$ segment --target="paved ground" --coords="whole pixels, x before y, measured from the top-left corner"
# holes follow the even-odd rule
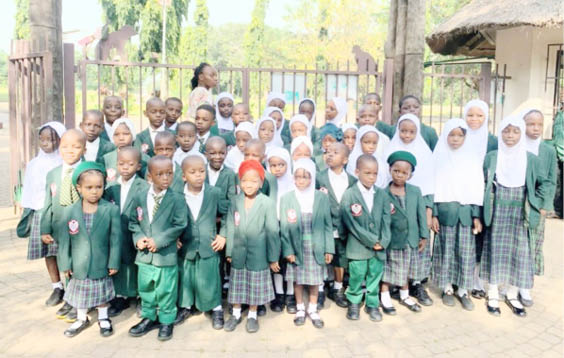
[[[502,316],[498,318],[486,314],[484,301],[474,301],[477,309],[473,312],[463,311],[460,307],[450,308],[443,306],[436,291],[430,292],[436,304],[419,314],[412,314],[402,307],[398,307],[398,316],[392,317],[385,316],[382,323],[371,323],[364,314],[358,322],[347,321],[344,310],[329,302],[328,308],[321,312],[327,326],[321,330],[315,329],[310,322],[299,328],[294,327],[291,315],[270,313],[260,319],[261,329],[256,335],[246,334],[243,324],[234,332],[214,331],[209,320],[202,315],[191,318],[183,325],[175,329],[173,340],[163,343],[157,341],[155,330],[143,338],[131,338],[126,334],[129,327],[138,321],[132,308],[114,320],[115,335],[105,339],[99,336],[96,324],[71,340],[62,335],[68,324],[55,319],[56,308],[45,308],[44,301],[51,290],[43,261],[26,262],[27,240],[17,239],[14,229],[17,220],[8,204],[9,189],[5,178],[0,185],[0,233],[0,357],[7,357],[168,357],[204,356],[215,357],[349,357],[388,356],[409,357],[413,356],[460,357],[564,357],[563,336],[563,240],[564,225],[562,221],[550,220],[547,225],[546,260],[546,275],[536,279],[534,291],[535,303],[524,320],[511,315],[508,307],[502,304]],[[0,129],[0,172],[8,173],[7,128]],[[0,114],[0,121],[5,121],[5,114]]]

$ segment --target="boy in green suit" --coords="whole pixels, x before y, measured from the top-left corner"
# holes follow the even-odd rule
[[[135,146],[142,149],[141,151],[151,157],[155,155],[154,150],[155,138],[158,133],[166,130],[164,123],[166,115],[166,107],[164,102],[159,97],[151,97],[146,103],[144,114],[149,119],[149,127],[138,134],[135,140]]]
[[[135,258],[137,251],[133,242],[132,235],[128,228],[131,214],[133,209],[133,196],[138,192],[146,189],[150,186],[145,180],[136,174],[139,170],[141,166],[141,153],[137,148],[131,147],[124,147],[118,152],[117,169],[120,176],[114,183],[110,184],[106,190],[105,195],[106,200],[112,202],[120,208],[121,220],[121,233],[120,237],[121,247],[121,264],[118,272],[113,278],[116,294],[116,298],[112,302],[108,312],[110,317],[116,316],[129,307],[129,303],[126,299],[134,299],[138,296],[137,287],[137,267],[135,264]]]
[[[166,112],[166,116],[164,121],[166,129],[176,134],[177,124],[178,126],[177,120],[182,116],[183,104],[180,98],[174,97],[170,97],[165,100]]]
[[[118,119],[122,117],[125,113],[123,99],[118,96],[106,96],[103,101],[103,105],[102,110],[105,120],[104,127],[100,135],[100,137],[108,141],[111,141],[109,134],[111,131],[112,124]]]
[[[349,188],[356,182],[355,178],[346,172],[344,168],[348,161],[349,153],[348,147],[342,143],[334,143],[329,148],[326,154],[326,161],[329,168],[319,173],[316,178],[317,184],[317,188],[328,195],[331,208],[331,214],[333,226],[333,233],[335,249],[335,253],[332,263],[335,278],[332,289],[331,287],[328,297],[336,302],[339,307],[348,307],[349,303],[345,296],[345,291],[343,284],[345,269],[348,265],[346,254],[346,230],[341,216],[340,203],[345,191]]]
[[[158,132],[155,138],[155,155],[158,155],[166,157],[172,160],[173,158],[176,147],[176,136],[172,132],[168,131]],[[173,162],[173,180],[169,188],[174,191],[178,193],[183,193],[184,183],[182,170],[181,166]]]
[[[396,130],[394,126],[379,120],[379,109],[378,105],[366,103],[360,107],[358,111],[357,120],[357,125],[359,128],[365,125],[370,125],[376,127],[379,131],[383,133],[391,139]],[[368,98],[370,103],[374,103],[374,97],[368,97],[368,95],[364,99]]]
[[[79,200],[79,195],[72,183],[72,175],[74,170],[80,163],[85,150],[86,142],[86,136],[80,131],[76,129],[70,129],[65,132],[61,139],[59,150],[61,156],[64,164],[52,170],[47,174],[45,202],[43,209],[40,225],[40,232],[42,242],[47,245],[53,245],[57,247],[59,238],[65,234],[67,223],[63,214],[64,208],[71,205]],[[74,322],[76,319],[76,310],[66,302],[56,313],[57,318],[64,319],[68,322]],[[60,260],[60,256],[57,252],[57,257],[47,264],[55,264]]]
[[[341,204],[342,218],[348,231],[346,251],[346,255],[349,260],[349,286],[345,294],[350,303],[347,312],[347,318],[351,320],[358,320],[363,294],[362,286],[363,280],[366,284],[365,310],[371,320],[377,322],[382,320],[382,316],[379,310],[379,285],[382,277],[386,255],[385,250],[390,242],[390,209],[389,200],[384,190],[374,186],[378,175],[378,163],[375,157],[368,155],[361,155],[357,160],[355,172],[359,181],[344,192]]]
[[[218,188],[221,193],[220,210],[222,214],[226,214],[231,200],[236,194],[236,184],[237,180],[236,175],[232,170],[224,166],[224,162],[227,154],[226,143],[224,139],[218,136],[210,138],[206,143],[205,148],[205,153],[208,163],[206,167],[206,175],[205,179],[206,183]]]
[[[187,209],[183,196],[169,189],[173,176],[173,163],[169,158],[162,156],[155,156],[149,161],[147,179],[153,184],[149,187],[134,194],[129,225],[129,229],[132,233],[134,243],[138,250],[135,262],[138,266],[138,289],[142,304],[141,321],[129,330],[129,334],[134,337],[139,337],[158,327],[159,329],[158,339],[162,341],[172,338],[174,321],[177,313],[176,304],[178,292],[178,261],[176,241],[186,227],[187,223]]]
[[[192,155],[184,158],[182,168],[185,181],[184,196],[188,211],[188,225],[181,237],[178,244],[180,248],[179,255],[179,269],[180,277],[178,303],[179,308],[175,324],[181,323],[190,316],[192,306],[203,313],[211,310],[212,325],[213,329],[223,329],[224,319],[221,301],[220,251],[224,248],[226,240],[224,235],[217,235],[216,217],[220,214],[220,204],[223,196],[219,188],[205,184],[206,172],[206,165],[204,159],[200,156]]]
[[[103,138],[100,135],[103,129],[103,113],[97,110],[87,110],[85,113],[79,127],[85,134],[87,138],[86,149],[84,156],[85,160],[99,162],[103,164],[103,156],[108,153],[114,150],[115,146],[110,141]]]
[[[214,107],[208,104],[202,104],[197,108],[195,118],[195,123],[197,131],[197,137],[199,145],[199,149],[202,154],[205,152],[205,145],[207,140],[211,137],[219,135],[219,131],[216,124],[215,115],[215,111]]]

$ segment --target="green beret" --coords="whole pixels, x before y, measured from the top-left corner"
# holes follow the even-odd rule
[[[332,123],[328,123],[321,127],[320,132],[320,139],[322,140],[328,135],[332,136],[335,140],[340,141],[342,140],[343,134],[342,130],[333,124]]]
[[[412,168],[412,171],[414,171],[417,164],[417,162],[415,156],[409,152],[405,151],[395,151],[388,157],[387,161],[390,166],[397,161],[405,161],[411,164]]]
[[[83,173],[90,170],[94,170],[98,171],[102,174],[105,179],[106,175],[105,167],[101,164],[91,161],[83,161],[76,167],[73,173],[72,178],[72,182],[74,186],[76,186],[78,181],[79,176]]]

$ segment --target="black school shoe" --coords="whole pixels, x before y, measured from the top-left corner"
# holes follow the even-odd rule
[[[234,331],[238,324],[239,325],[241,322],[243,317],[235,318],[235,316],[231,315],[230,317],[224,325],[224,329],[226,332],[230,332]]]
[[[59,319],[65,319],[66,315],[72,310],[72,306],[66,302],[65,302],[62,307],[59,308],[56,313],[56,317]]]
[[[275,298],[270,304],[270,307],[273,312],[282,312],[284,309],[285,304],[284,303],[284,295],[282,294],[277,294],[276,293]]]
[[[506,296],[505,301],[505,302],[512,310],[512,311],[516,316],[521,317],[523,318],[527,316],[526,310],[523,308],[518,308],[513,305],[511,301],[514,301],[519,302],[518,299],[508,299]]]
[[[177,314],[175,320],[173,324],[176,325],[182,324],[183,322],[191,316],[191,310],[187,308],[182,307],[177,310]]]
[[[173,330],[174,324],[161,324],[159,328],[158,337],[157,337],[159,341],[166,341],[171,339],[173,335]]]
[[[119,315],[125,310],[129,307],[129,302],[126,298],[122,297],[116,297],[110,302],[110,306],[108,310],[108,313],[109,317],[115,317]]]
[[[335,301],[336,305],[342,308],[346,308],[348,307],[350,303],[346,297],[345,292],[345,288],[343,287],[340,289],[339,289],[335,296]]]
[[[400,300],[400,304],[406,307],[411,311],[417,313],[421,312],[421,307],[419,304],[415,303],[411,304],[407,303],[407,299],[409,299],[409,297],[404,300]]]
[[[45,305],[48,306],[55,306],[59,304],[63,301],[63,297],[65,292],[64,289],[59,288],[55,288],[52,292],[48,299],[46,300]]]
[[[114,331],[110,319],[101,319],[103,320],[98,320],[98,324],[100,329],[100,335],[103,337],[108,337],[112,335]],[[106,321],[109,323],[109,327],[107,328],[102,328],[100,324],[101,321]]]
[[[285,300],[285,302],[287,313],[291,314],[295,314],[297,311],[297,305],[296,300],[294,295],[286,295]]]
[[[267,312],[266,307],[265,305],[259,305],[257,308],[257,316],[261,317],[266,315]]]
[[[431,306],[433,303],[433,301],[429,296],[425,288],[422,284],[415,284],[417,285],[410,286],[409,289],[409,294],[417,299],[420,304],[424,306]]]
[[[326,300],[325,292],[323,291],[319,291],[318,294],[317,305],[317,309],[320,310],[324,309],[325,300]]]
[[[73,328],[69,327],[68,329],[64,331],[64,335],[67,337],[73,337],[79,334],[79,333],[90,325],[90,321],[87,316],[87,319],[84,321],[78,321],[82,323],[78,326],[79,327]]]
[[[254,333],[258,332],[259,328],[259,326],[258,319],[252,318],[247,318],[246,327],[247,332],[250,333]]]
[[[74,323],[77,319],[77,310],[76,308],[72,308],[66,315],[64,319],[66,323],[67,322],[70,323]]]
[[[489,300],[486,301],[487,312],[492,315],[498,317],[501,315],[501,311],[499,307],[493,307],[489,305]],[[497,299],[492,299],[493,302],[493,300],[498,301]]]
[[[360,316],[359,311],[360,313],[360,304],[355,304],[351,303],[348,308],[347,311],[346,317],[350,320],[359,320]]]
[[[139,337],[143,336],[152,330],[153,330],[160,327],[160,325],[158,321],[154,321],[147,318],[143,318],[140,322],[129,329],[129,335],[133,337]]]
[[[306,319],[306,315],[305,311],[300,311],[303,312],[303,315],[297,316],[297,313],[293,321],[296,326],[303,326],[305,323]]]
[[[378,307],[370,307],[366,306],[365,308],[365,312],[368,314],[371,321],[378,322],[382,321],[383,318],[381,313],[380,312]]]
[[[218,330],[223,329],[224,327],[224,314],[223,310],[218,310],[220,311],[212,311],[211,317],[212,323],[212,328]]]
[[[482,299],[486,298],[487,295],[485,291],[483,290],[474,289],[472,290],[471,291],[471,296],[477,299]]]
[[[387,315],[394,316],[398,313],[397,312],[394,306],[387,307],[383,305],[382,304],[382,309],[383,313]]]

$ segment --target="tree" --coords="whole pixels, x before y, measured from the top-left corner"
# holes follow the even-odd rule
[[[264,56],[264,50],[265,24],[264,22],[266,14],[266,10],[268,5],[268,0],[255,0],[255,3],[250,23],[245,34],[243,46],[244,46],[246,58],[246,65],[249,67],[258,67],[262,64]]]
[[[29,14],[29,0],[15,0],[16,6],[15,24],[14,37],[16,39],[30,39]]]

